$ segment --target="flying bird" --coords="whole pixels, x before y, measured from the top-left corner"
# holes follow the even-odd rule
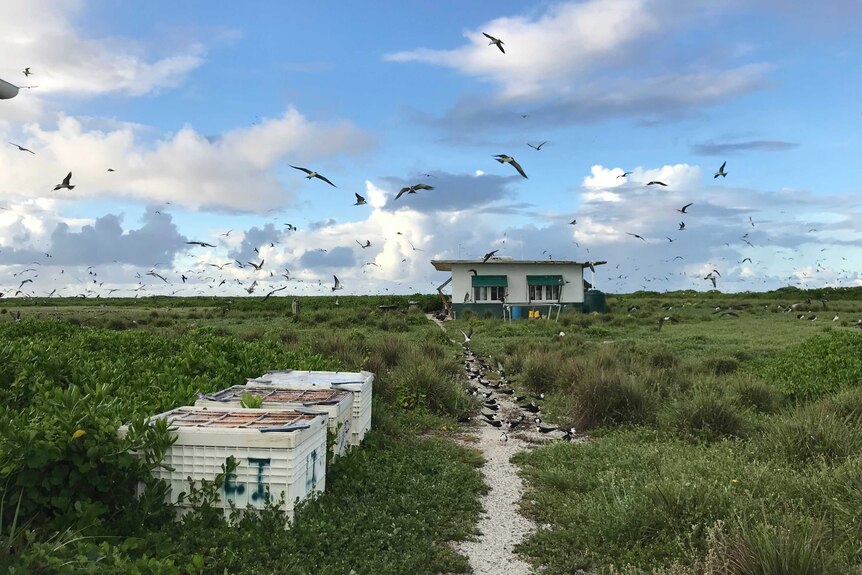
[[[30,70],[30,67],[26,67],[22,72],[25,76],[26,77],[28,77],[33,74]]]
[[[263,299],[265,300],[275,293],[283,290],[287,288],[287,286],[283,286],[285,287],[278,288],[271,291],[266,294]]]
[[[714,178],[715,179],[720,176],[722,177],[726,177],[727,173],[725,170],[726,164],[726,160],[720,167],[718,171],[715,173]]]
[[[423,250],[415,247],[409,239],[407,239],[408,243],[411,247],[413,251],[425,251]]]
[[[574,219],[568,224],[571,225],[576,225],[577,221],[578,220]]]
[[[417,190],[433,190],[435,187],[422,183],[417,184],[401,188],[397,194],[395,200],[399,199],[402,195],[407,194],[415,194]]]
[[[505,154],[501,154],[493,156],[499,163],[509,163],[517,170],[519,174],[526,178],[528,177],[522,168],[513,157],[509,156]]]
[[[193,245],[197,245],[201,247],[216,247],[215,245],[200,241],[187,241],[186,244]]]
[[[462,330],[460,330],[464,337],[464,341],[463,344],[467,344],[467,343],[471,342],[471,338],[473,334],[473,328],[471,325],[467,334]]]
[[[260,271],[265,261],[263,258],[260,263],[256,264],[252,262],[246,262],[247,264],[252,266],[256,271]]]
[[[630,171],[625,171],[621,174],[617,175],[617,178],[626,177],[632,174],[632,172]]]
[[[646,242],[646,239],[641,236],[637,234],[626,232],[627,235],[630,235],[637,238],[642,240],[642,241]]]
[[[356,202],[352,205],[364,205],[367,203],[365,198],[357,193],[355,193],[356,198]]]
[[[488,34],[483,32],[483,35],[490,40],[489,45],[496,45],[501,52],[505,54],[505,51],[503,47],[504,42],[503,41]]]
[[[29,149],[23,147],[15,143],[10,142],[8,143],[18,148],[18,150],[24,152],[28,152],[35,155],[35,154],[36,153]]]
[[[72,175],[72,171],[63,179],[62,183],[58,184],[54,187],[54,191],[60,190],[65,188],[70,190],[74,189],[75,185],[71,185],[70,182]]]
[[[328,179],[320,174],[316,172],[303,167],[300,167],[291,165],[289,166],[293,168],[304,172],[307,174],[306,179],[317,178],[325,182],[334,187],[338,187]]]
[[[248,288],[244,288],[249,294],[253,293],[257,285],[257,281],[255,279]]]
[[[678,231],[684,231],[685,229],[685,223],[680,221]]]
[[[547,142],[548,141],[544,141],[537,146],[527,143],[528,146],[538,151],[541,150],[542,146],[544,146]]]
[[[494,250],[488,253],[487,253],[483,256],[482,263],[486,262],[500,250]]]
[[[654,185],[658,185],[666,187],[668,185],[660,181],[651,181],[646,184],[647,186]]]
[[[343,287],[337,276],[333,275],[334,283],[334,284],[331,289],[331,291],[335,291],[338,290],[343,289]]]
[[[357,240],[355,240],[360,246],[362,249],[367,248],[371,246],[371,244],[370,240],[366,240],[366,242],[367,243],[363,244]]]
[[[678,208],[677,210],[678,212],[683,214],[687,214],[687,208],[689,208],[694,203],[690,203],[685,205],[681,208]]]

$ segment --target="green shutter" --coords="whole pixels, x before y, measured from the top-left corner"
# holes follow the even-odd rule
[[[562,275],[527,275],[527,282],[528,286],[549,285],[554,286],[559,285],[563,285],[563,279]]]
[[[481,276],[475,274],[472,278],[472,287],[507,287],[507,276],[503,275],[485,275]]]

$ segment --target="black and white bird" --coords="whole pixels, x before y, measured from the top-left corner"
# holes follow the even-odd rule
[[[515,168],[517,172],[525,178],[529,178],[526,174],[523,169],[514,158],[505,154],[498,154],[500,155],[491,156],[495,159],[500,163],[509,163]]]
[[[26,67],[22,72],[26,77],[28,77],[33,74],[30,70],[30,67]]]
[[[356,202],[352,205],[366,205],[366,199],[362,196],[357,193],[355,193],[356,198]]]
[[[330,291],[334,291],[338,290],[343,289],[343,287],[337,276],[333,275],[334,284],[333,285]]]
[[[496,45],[501,52],[505,54],[505,51],[503,47],[504,42],[503,41],[488,34],[483,32],[483,35],[490,40],[489,45]]]
[[[666,316],[659,318],[658,323],[659,324],[658,331],[662,331],[661,330],[665,322],[676,323],[680,323],[676,319],[670,316]]]
[[[325,182],[334,187],[338,187],[328,179],[322,175],[316,172],[303,167],[289,165],[293,168],[302,171],[306,173],[306,179],[317,178]]]
[[[471,338],[473,334],[473,327],[471,326],[468,331],[468,333],[466,333],[462,330],[460,330],[463,336],[464,336],[464,340],[463,344],[466,344],[472,342]]]
[[[70,183],[72,175],[72,172],[68,172],[70,173],[63,179],[62,183],[58,184],[54,187],[54,191],[62,189],[67,189],[71,190],[76,187]]]
[[[693,203],[689,203],[680,208],[679,208],[676,210],[680,213],[685,214],[687,213],[686,209],[693,205]]]
[[[358,241],[360,240],[355,240],[360,246],[360,247],[364,249],[365,248],[371,247],[372,244],[371,244],[370,240],[366,240],[366,241],[364,244],[360,242]]]
[[[726,164],[726,160],[720,167],[718,171],[715,173],[714,178],[715,179],[720,176],[722,177],[726,177],[727,173],[725,170]]]
[[[423,183],[419,183],[401,188],[394,199],[396,200],[400,198],[403,194],[415,194],[419,190],[433,190],[434,187]]]
[[[680,221],[678,231],[684,231],[686,228],[685,223]]]
[[[261,271],[262,268],[265,262],[263,258],[259,264],[255,264],[254,262],[246,262],[247,264],[251,266],[257,271]]]
[[[542,146],[544,146],[547,142],[548,141],[544,141],[536,146],[529,143],[527,143],[528,146],[538,151],[541,150]]]
[[[660,181],[651,181],[646,184],[647,186],[654,185],[658,185],[666,187],[668,185]]]
[[[500,250],[494,250],[492,251],[487,253],[483,256],[482,263],[486,262],[498,252]]]
[[[646,242],[646,239],[641,236],[637,234],[626,232],[626,234],[642,240],[642,241]]]
[[[211,244],[201,241],[187,241],[186,244],[193,245],[197,245],[201,247],[216,247],[215,245]]]

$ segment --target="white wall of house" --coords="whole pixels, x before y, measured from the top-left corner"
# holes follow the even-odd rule
[[[583,276],[583,266],[576,264],[532,263],[492,263],[468,262],[468,263],[452,265],[452,303],[464,303],[464,295],[469,292],[471,304],[484,302],[473,302],[472,274],[469,269],[475,269],[479,275],[504,275],[508,277],[508,295],[506,303],[513,304],[529,304],[529,288],[527,282],[527,275],[562,275],[564,282],[561,291],[560,303],[582,303],[584,299]]]

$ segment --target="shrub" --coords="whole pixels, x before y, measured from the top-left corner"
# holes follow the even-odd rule
[[[820,405],[812,405],[800,408],[774,423],[764,438],[763,448],[767,454],[776,455],[796,464],[806,464],[820,462],[829,465],[835,465],[862,450],[862,435],[859,428],[851,419],[839,417]]]
[[[744,407],[751,408],[760,413],[774,413],[782,403],[783,397],[781,392],[763,381],[749,377],[737,380],[731,387],[731,392],[734,396],[738,404]]]
[[[656,369],[669,369],[675,367],[677,364],[677,359],[673,352],[666,350],[659,350],[651,354],[649,360],[649,364]]]
[[[726,358],[710,358],[705,361],[704,365],[708,373],[718,376],[734,373],[739,367],[739,362],[736,358],[728,357]]]
[[[522,380],[529,389],[537,394],[547,392],[553,388],[556,381],[559,358],[556,353],[548,352],[537,352],[529,354],[523,364],[522,375]]]
[[[727,437],[744,437],[748,430],[748,420],[740,411],[731,399],[723,395],[712,387],[701,387],[694,390],[690,396],[679,401],[670,408],[670,426],[682,435],[688,435],[709,441],[712,441]]]
[[[612,370],[598,369],[586,374],[582,380],[575,382],[571,392],[573,397],[573,412],[569,415],[579,429],[601,425],[622,424],[638,424],[650,422],[655,418],[656,404],[654,394],[634,381],[620,370]]]

